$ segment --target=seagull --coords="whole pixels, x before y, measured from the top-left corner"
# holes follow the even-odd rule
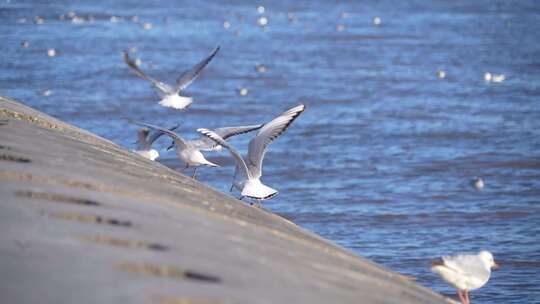
[[[201,139],[195,140],[186,140],[171,130],[169,130],[143,122],[132,121],[130,122],[150,128],[167,135],[173,139],[173,145],[176,149],[176,152],[181,161],[185,163],[186,167],[194,167],[192,178],[196,178],[197,167],[203,165],[213,167],[218,167],[220,166],[207,160],[202,153],[201,150],[206,151],[214,151],[219,148],[214,144]],[[261,125],[254,125],[250,126],[246,126],[222,128],[215,130],[227,138],[259,129],[263,126]]]
[[[212,130],[217,134],[223,139],[226,140],[230,137],[247,133],[261,128],[264,124],[259,124],[257,125],[240,126],[219,128]],[[207,136],[203,136],[199,139],[193,140],[188,141],[192,147],[195,147],[202,151],[214,152],[218,152],[222,150],[222,146],[216,143],[212,140],[206,137]],[[172,149],[174,146],[174,140],[168,148],[168,150]]]
[[[164,134],[161,132],[155,131],[151,132],[146,128],[140,128],[137,133],[138,135],[137,145],[137,149],[132,151],[144,157],[153,161],[159,157],[159,154],[157,150],[151,148],[151,146],[157,139]],[[179,127],[179,125],[176,125],[168,130],[173,131]]]
[[[240,200],[246,197],[256,199],[259,206],[261,201],[277,195],[278,191],[263,184],[260,180],[262,173],[262,163],[268,145],[284,132],[288,127],[305,109],[305,105],[301,104],[286,111],[271,121],[267,123],[260,129],[255,137],[249,143],[248,155],[245,159],[217,133],[207,129],[201,128],[196,131],[206,136],[218,144],[228,149],[235,160],[236,164],[233,183],[230,190],[231,192],[235,188],[241,192]],[[239,177],[238,171],[241,173]]]
[[[177,80],[176,84],[172,86],[155,79],[149,76],[141,70],[138,66],[129,56],[127,51],[123,51],[123,58],[126,63],[134,72],[138,76],[149,81],[160,96],[162,100],[158,103],[165,107],[170,107],[182,110],[189,106],[192,102],[192,98],[190,97],[180,95],[180,93],[194,81],[201,73],[206,66],[213,58],[219,50],[219,46],[214,49],[210,55],[191,68],[191,69],[184,72]]]
[[[478,190],[482,190],[483,189],[485,184],[482,178],[478,177],[476,177],[471,181],[471,185]]]
[[[484,75],[484,80],[489,83],[490,82],[499,83],[503,82],[506,78],[507,77],[503,74],[493,74],[489,72],[486,72]]]
[[[491,269],[495,269],[500,266],[495,262],[492,254],[488,251],[483,250],[474,255],[468,255],[444,256],[432,265],[431,270],[439,275],[447,282],[456,288],[459,298],[463,304],[470,304],[469,291],[477,289],[481,287],[487,283],[490,277]]]

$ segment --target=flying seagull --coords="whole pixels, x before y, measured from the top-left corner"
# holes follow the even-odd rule
[[[192,177],[195,178],[197,169],[197,167],[203,165],[213,167],[218,167],[220,166],[207,160],[202,153],[201,150],[206,151],[212,151],[212,149],[216,149],[215,144],[210,143],[206,143],[202,140],[186,140],[184,139],[174,132],[157,126],[142,122],[132,121],[130,122],[150,128],[167,135],[173,139],[173,145],[176,149],[176,152],[181,161],[185,163],[186,167],[194,167],[194,169]],[[245,126],[225,128],[218,129],[216,130],[228,138],[232,136],[241,134],[256,130],[262,127],[262,125],[253,125],[251,126]]]
[[[495,262],[492,254],[488,251],[483,250],[474,255],[463,254],[454,256],[443,256],[440,260],[433,263],[431,270],[439,275],[448,283],[456,288],[458,296],[463,304],[470,304],[469,291],[477,289],[481,287],[487,283],[490,277],[492,268],[495,269],[500,266]]]
[[[165,107],[171,107],[175,109],[184,109],[192,103],[192,98],[190,97],[180,95],[180,93],[196,79],[198,78],[202,71],[213,58],[219,50],[219,46],[214,49],[210,55],[188,70],[183,73],[177,80],[176,84],[172,86],[151,77],[142,71],[138,66],[129,56],[127,51],[123,51],[123,58],[126,63],[134,72],[138,76],[149,81],[160,96],[161,98],[159,104]]]
[[[132,151],[144,157],[153,161],[159,157],[159,154],[157,150],[151,148],[152,145],[157,139],[163,135],[163,133],[155,130],[151,132],[148,128],[140,128],[137,133],[138,137],[137,143],[137,149]],[[168,130],[173,131],[179,127],[179,125],[176,125]]]
[[[305,105],[301,104],[286,111],[271,121],[263,125],[256,135],[249,143],[248,155],[245,159],[217,133],[207,129],[201,128],[196,131],[206,136],[218,144],[228,149],[235,160],[236,164],[233,183],[231,189],[235,188],[241,192],[241,198],[246,197],[256,199],[260,205],[261,200],[268,199],[276,195],[278,191],[263,184],[260,179],[262,175],[262,163],[268,145],[284,132],[288,127],[305,109]]]

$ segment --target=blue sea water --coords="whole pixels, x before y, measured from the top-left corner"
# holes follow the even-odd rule
[[[305,102],[307,109],[285,134],[271,145],[265,159],[263,182],[280,191],[277,197],[264,203],[265,207],[390,269],[416,278],[418,283],[450,296],[455,291],[429,270],[429,260],[442,255],[488,249],[502,265],[486,286],[472,294],[473,303],[540,303],[540,47],[540,4],[536,1],[298,1],[226,1],[54,1],[1,1],[0,6],[0,94],[14,98],[60,119],[89,130],[126,147],[133,148],[136,126],[126,124],[125,117],[165,126],[181,123],[180,133],[189,139],[197,136],[195,129],[266,122],[293,105]],[[207,55],[218,44],[222,48],[200,78],[186,90],[196,102],[185,112],[159,107],[158,97],[145,81],[132,74],[122,61],[121,50],[132,50],[131,56],[142,61],[141,67],[157,79],[173,82],[181,72]],[[230,184],[233,163],[226,151],[207,156],[224,167],[204,168],[199,171],[200,180],[226,193]],[[181,170],[181,165],[172,152],[165,152],[166,140],[158,143],[164,164]],[[477,175],[485,180],[485,188],[479,191],[470,186],[470,180]],[[484,81],[486,72],[506,75],[502,83]],[[249,135],[230,141],[245,152]],[[268,23],[261,27],[257,21],[264,16]],[[268,70],[259,73],[255,66],[264,65]],[[50,48],[55,48],[56,57],[47,56]],[[238,93],[243,87],[249,91],[244,97]],[[438,71],[445,71],[446,78],[438,78]],[[374,25],[375,16],[382,22]]]

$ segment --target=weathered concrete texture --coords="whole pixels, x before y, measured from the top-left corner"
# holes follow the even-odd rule
[[[0,302],[5,303],[446,303],[443,297],[317,236],[274,214],[252,207],[195,181],[161,165],[142,158],[108,141],[12,101],[0,97],[0,120],[7,119],[7,123],[0,126]]]

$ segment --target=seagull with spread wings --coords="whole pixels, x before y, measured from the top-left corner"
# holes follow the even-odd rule
[[[196,79],[199,77],[202,71],[219,51],[220,47],[219,46],[214,49],[210,55],[188,70],[183,73],[177,80],[176,84],[172,86],[151,77],[141,70],[138,66],[129,56],[127,51],[123,51],[123,57],[125,62],[133,71],[138,76],[150,82],[161,98],[159,104],[165,107],[170,107],[182,110],[189,106],[192,102],[192,98],[190,97],[180,95],[180,93]]]
[[[192,177],[195,178],[197,169],[197,167],[202,166],[219,167],[219,165],[212,163],[205,158],[201,151],[216,151],[218,148],[216,144],[211,141],[207,141],[204,139],[190,140],[186,140],[173,131],[150,124],[136,121],[130,121],[133,123],[147,127],[169,136],[173,141],[173,145],[168,148],[176,147],[176,152],[181,161],[188,167],[194,167],[194,169]],[[216,132],[227,138],[260,129],[263,125],[259,125],[243,126],[222,128],[216,129]]]
[[[214,141],[215,143],[227,148],[235,160],[236,164],[233,183],[231,190],[235,188],[241,192],[241,199],[244,197],[255,199],[259,202],[277,195],[278,191],[263,184],[260,179],[262,176],[262,163],[268,145],[283,133],[288,127],[305,109],[305,105],[301,104],[286,111],[271,121],[263,125],[256,135],[249,143],[248,154],[244,159],[239,152],[230,145],[217,133],[207,129],[201,128],[196,130]]]

